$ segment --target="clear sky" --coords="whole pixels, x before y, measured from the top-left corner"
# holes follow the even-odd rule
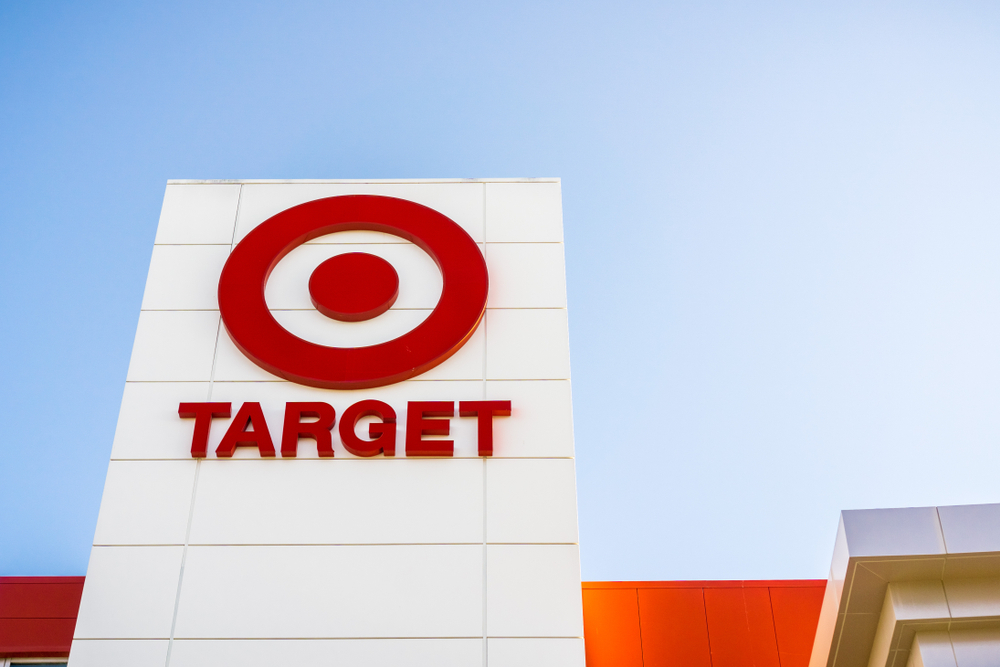
[[[652,3],[20,2],[0,0],[0,575],[84,574],[166,179],[559,176],[563,183],[583,571],[584,579],[799,578],[826,576],[840,508],[1000,502],[1000,8],[988,2]]]

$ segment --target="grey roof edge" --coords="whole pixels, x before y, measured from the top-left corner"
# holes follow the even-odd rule
[[[840,621],[848,613],[851,595],[855,595],[855,576],[860,565],[870,568],[902,564],[915,570],[903,579],[945,579],[950,576],[981,576],[986,569],[994,577],[1000,570],[1000,503],[988,504],[849,510],[841,512],[828,582],[809,666],[814,667],[839,667],[843,661],[838,659],[838,648],[845,628]],[[879,586],[886,585],[896,577],[887,577]],[[963,564],[968,564],[963,575]]]
[[[907,507],[864,510],[846,510],[841,513],[850,558],[863,557],[927,555],[937,555],[946,553],[945,541],[937,507]]]

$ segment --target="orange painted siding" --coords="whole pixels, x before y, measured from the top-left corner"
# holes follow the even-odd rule
[[[614,665],[618,667],[643,667],[638,600],[636,590],[627,588],[619,589],[587,589],[585,584],[583,592],[584,622],[584,634],[589,640],[585,640],[588,666],[593,661],[593,665]]]
[[[793,588],[770,588],[770,594],[781,667],[808,667],[811,652],[825,589],[825,581],[821,586]]]
[[[823,579],[799,581],[594,582],[584,582],[583,587],[584,624],[587,667],[807,667],[826,583]]]
[[[677,664],[692,667],[712,667],[704,593],[702,589],[637,589],[641,612],[640,625],[642,637],[643,667],[672,667]]]

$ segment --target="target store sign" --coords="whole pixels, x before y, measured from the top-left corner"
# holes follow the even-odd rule
[[[559,184],[553,181],[375,183],[309,182],[173,183],[168,187],[155,243],[113,453],[126,460],[171,459],[284,458],[527,457],[572,456],[567,314]]]
[[[472,336],[485,314],[489,281],[485,260],[473,239],[458,224],[433,209],[409,201],[381,196],[351,195],[310,201],[277,214],[253,230],[235,247],[224,268],[219,284],[219,305],[227,331],[240,350],[263,369],[296,383],[331,389],[357,389],[387,385],[417,376],[449,358]],[[430,255],[442,273],[443,287],[439,301],[428,317],[410,332],[384,343],[363,347],[328,347],[302,340],[282,327],[271,314],[265,299],[266,281],[279,261],[295,248],[322,235],[359,230],[382,232],[413,243]],[[325,316],[344,321],[363,321],[383,314],[397,300],[399,279],[391,265],[379,257],[362,253],[347,253],[324,261],[312,274],[308,284],[312,302]]]
[[[217,294],[223,325],[237,348],[257,366],[292,383],[328,389],[364,389],[394,384],[422,374],[451,357],[472,337],[485,315],[489,288],[488,268],[478,245],[460,225],[432,208],[403,199],[374,195],[347,195],[310,201],[280,212],[256,227],[233,249],[222,270]],[[441,273],[442,288],[437,305],[415,328],[387,342],[359,347],[321,345],[298,337],[278,323],[266,301],[267,282],[273,270],[291,251],[313,239],[349,231],[369,231],[391,235],[414,244],[430,256]],[[379,256],[361,252],[349,252],[325,259],[311,274],[307,285],[311,303],[321,315],[343,322],[363,322],[384,315],[399,297],[399,276],[391,264]],[[382,400],[364,399],[345,408],[338,433],[345,449],[355,456],[396,455],[396,410]],[[280,456],[295,457],[302,437],[315,441],[319,457],[334,457],[331,433],[337,421],[337,410],[327,402],[287,402],[281,426]],[[447,436],[450,432],[449,419],[456,416],[455,401],[408,401],[405,451],[407,456],[453,456],[453,440],[426,440],[424,435]],[[276,457],[277,450],[259,402],[245,402],[233,418],[214,453],[221,458],[231,458],[238,447],[255,447],[262,457]],[[179,405],[178,416],[194,419],[191,456],[206,458],[212,421],[231,417],[232,405],[227,402],[184,402]],[[477,450],[480,457],[493,455],[493,417],[511,415],[510,400],[460,401],[457,415],[477,419]],[[374,416],[379,422],[368,424],[366,438],[357,434],[358,421]]]
[[[167,186],[137,327],[69,664],[180,667],[213,664],[338,664],[394,667],[418,663],[451,667],[584,665],[572,411],[560,183],[554,179],[503,180],[170,182]]]

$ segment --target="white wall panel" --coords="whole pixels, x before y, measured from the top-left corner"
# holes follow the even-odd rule
[[[435,545],[431,546],[323,546],[189,547],[183,588],[180,596],[175,638],[263,638],[466,637],[482,636],[482,546]]]
[[[241,186],[237,184],[169,184],[166,189],[155,240],[155,244],[231,244],[234,230]]]
[[[562,309],[506,310],[487,310],[486,323],[488,344],[487,351],[487,379],[498,379],[525,380],[532,379],[570,379],[570,366],[567,311]]]
[[[483,664],[482,639],[350,639],[342,640],[316,639],[312,640],[176,640],[173,647],[170,667],[220,667],[230,665],[242,667],[316,667],[320,666],[409,667],[476,667]]]
[[[178,418],[178,407],[181,402],[204,402],[208,400],[210,384],[206,382],[194,383],[172,382],[128,382],[125,387],[111,455],[112,460],[125,459],[180,459],[189,460],[194,420]]]
[[[585,653],[583,638],[488,638],[488,663],[490,667],[585,667]]]
[[[537,182],[533,183],[489,183],[485,185],[484,203],[485,217],[485,241],[490,242],[563,242],[561,194],[560,183]]]
[[[289,460],[279,461],[207,461],[202,466],[190,540],[192,544],[352,544],[405,543],[481,543],[483,538],[483,465],[479,460],[406,459],[331,459],[306,461]]]
[[[231,250],[228,245],[162,245],[154,246],[142,304],[142,310],[218,310],[217,287],[222,270]]]
[[[140,315],[127,377],[127,381],[208,381],[211,376],[213,358],[220,317],[217,311],[143,311]]]
[[[563,308],[567,307],[565,263],[563,243],[488,243],[485,248],[490,278],[489,308]]]
[[[312,273],[321,263],[334,256],[347,253],[365,253],[383,258],[393,266],[399,279],[399,293],[392,309],[433,309],[439,300],[442,288],[441,272],[431,257],[416,245],[408,242],[391,244],[305,244],[294,249],[279,262],[272,272],[268,280],[265,293],[268,306],[273,309],[296,309],[315,310],[310,298],[308,284]]]
[[[462,380],[483,379],[483,371],[485,336],[485,327],[482,323],[469,341],[451,357],[439,365],[415,378],[421,380]],[[219,340],[219,353],[216,361],[215,380],[243,382],[251,381],[272,381],[282,379],[262,369],[244,356],[235,345],[223,325]],[[390,311],[380,317],[385,317],[408,311]],[[308,311],[285,311],[305,313]]]
[[[489,636],[512,637],[582,637],[582,596],[580,582],[579,551],[576,545],[488,545],[487,550],[487,626]]]
[[[486,383],[487,398],[491,400],[512,400],[512,415],[508,418],[498,418],[494,420],[494,458],[507,457],[572,457],[574,452],[571,387],[569,381],[490,381]]]
[[[281,378],[266,371],[248,359],[234,344],[224,324],[222,324],[218,337],[218,345],[215,359],[214,380],[221,382],[259,382],[282,381]]]
[[[94,540],[94,545],[184,545],[195,476],[196,460],[183,461],[114,461],[110,463]]]
[[[168,644],[168,640],[84,640],[78,639],[73,641],[68,663],[74,667],[164,667]]]
[[[474,183],[344,183],[340,184],[248,184],[244,185],[237,229],[237,242],[253,228],[270,217],[290,207],[320,198],[350,194],[371,194],[395,197],[412,201],[432,208],[447,216],[465,229],[476,242],[483,242],[483,185]],[[342,242],[384,241],[381,236],[368,236],[363,231],[335,235],[344,237]],[[334,239],[332,234],[326,240]]]
[[[182,558],[183,547],[165,546],[106,547],[95,546],[92,550],[74,635],[74,639],[163,639],[169,636]]]
[[[578,543],[575,462],[571,459],[499,459],[487,461],[487,541],[491,543]]]

